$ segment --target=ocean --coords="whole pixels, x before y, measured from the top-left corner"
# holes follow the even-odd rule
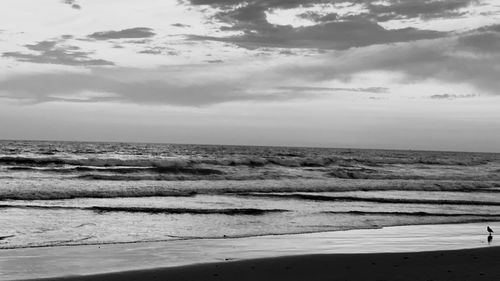
[[[0,249],[59,246],[70,245],[127,243],[208,238],[221,238],[347,230],[352,229],[380,228],[385,226],[500,221],[500,154],[451,152],[243,146],[35,141],[0,141]]]

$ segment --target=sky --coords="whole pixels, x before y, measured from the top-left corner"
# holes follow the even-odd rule
[[[183,0],[1,0],[0,5],[0,139],[69,140],[303,146],[500,152],[500,0],[490,0]]]

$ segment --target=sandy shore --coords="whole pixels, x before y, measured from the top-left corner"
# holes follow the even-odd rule
[[[166,280],[235,280],[247,278],[242,280],[281,280],[275,276],[283,276],[284,280],[334,280],[333,276],[340,276],[342,280],[367,280],[361,274],[380,276],[369,280],[392,280],[388,277],[406,276],[412,280],[440,280],[427,274],[443,274],[443,278],[454,277],[448,280],[475,280],[495,273],[500,266],[500,255],[499,244],[496,238],[488,244],[485,224],[500,230],[500,222],[459,224],[403,226],[333,232],[220,239],[196,239],[148,243],[70,246],[0,250],[0,280],[24,280],[70,276],[91,276],[87,277],[73,277],[68,280],[150,280],[164,275]],[[357,278],[342,278],[351,274]],[[430,278],[416,279],[416,275]],[[466,279],[456,279],[459,274]],[[246,276],[239,276],[237,272],[241,272]],[[500,280],[488,278],[483,280]]]
[[[331,254],[309,255],[255,259],[249,260],[224,262],[158,269],[125,272],[79,277],[69,277],[50,280],[141,280],[145,281],[152,280],[182,280],[186,281],[217,280],[237,281],[252,280],[269,280],[276,281],[285,280],[289,281],[294,280],[403,280],[435,280],[500,280],[500,247],[490,247],[477,249],[410,253],[358,254]]]

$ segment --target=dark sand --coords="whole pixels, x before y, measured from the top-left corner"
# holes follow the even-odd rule
[[[287,280],[393,280],[434,280],[488,280],[492,281],[500,280],[500,247],[487,247],[476,249],[441,251],[406,253],[352,254],[330,254],[308,255],[268,258],[193,265],[177,267],[115,273],[87,276],[78,276],[44,280],[154,280],[167,280],[171,281],[180,280],[194,280],[198,281],[211,280],[243,281],[248,280],[270,280],[274,281]]]

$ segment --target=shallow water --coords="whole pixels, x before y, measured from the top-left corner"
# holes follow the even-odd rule
[[[379,228],[383,226],[486,221],[500,220],[500,154],[308,148],[222,146],[154,144],[2,141],[0,145],[0,237],[0,248],[8,248],[171,240],[203,238],[234,237],[369,228]]]

